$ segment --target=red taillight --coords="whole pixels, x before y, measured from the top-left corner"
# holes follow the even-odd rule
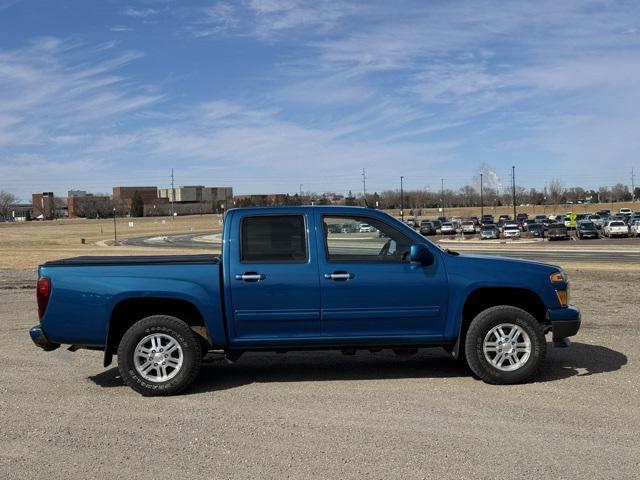
[[[39,277],[37,283],[37,297],[38,313],[40,320],[44,314],[50,297],[51,291],[51,280],[47,277]]]

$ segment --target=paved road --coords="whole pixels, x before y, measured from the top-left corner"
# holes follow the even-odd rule
[[[553,244],[545,243],[544,246],[534,245],[530,247],[503,245],[496,245],[491,248],[486,248],[456,244],[452,245],[443,244],[443,247],[462,252],[469,253],[517,258],[547,262],[572,261],[640,263],[640,251],[608,251],[598,244],[596,248],[589,248],[596,245],[592,243],[585,244],[572,242],[571,244],[565,243]],[[219,249],[219,244],[193,240],[195,238],[215,234],[209,230],[208,232],[193,232],[182,234],[159,237],[139,237],[126,240],[125,244],[133,246],[142,246],[174,247],[213,250]]]
[[[123,241],[122,243],[129,246],[156,247],[172,247],[202,249],[210,250],[219,248],[219,244],[207,242],[199,242],[193,239],[207,235],[213,235],[219,232],[205,231],[173,235],[161,236],[151,236],[131,238]]]

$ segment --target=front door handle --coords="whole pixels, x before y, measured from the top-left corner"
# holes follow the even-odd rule
[[[335,271],[337,272],[329,273],[325,273],[323,278],[336,281],[346,281],[354,278],[355,276],[354,274],[344,271]]]
[[[255,272],[246,272],[242,274],[236,274],[234,279],[247,282],[257,282],[265,279],[267,277],[263,274],[262,274]]]

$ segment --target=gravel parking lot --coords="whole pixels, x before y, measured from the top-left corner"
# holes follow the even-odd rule
[[[571,269],[573,302],[583,310],[584,324],[571,349],[551,349],[538,382],[516,386],[491,386],[473,379],[467,370],[439,350],[425,351],[413,357],[360,353],[349,358],[333,352],[304,354],[250,354],[233,365],[213,357],[207,362],[195,387],[182,396],[167,398],[143,398],[121,384],[116,368],[101,369],[101,352],[59,350],[46,354],[32,345],[26,329],[37,322],[31,273],[8,270],[0,271],[0,467],[2,479],[131,478],[499,478],[638,478],[640,419],[639,387],[640,323],[638,315],[640,271],[614,269]]]

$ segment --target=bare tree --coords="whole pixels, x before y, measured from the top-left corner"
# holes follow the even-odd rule
[[[627,186],[619,183],[612,187],[611,191],[612,199],[615,201],[629,201],[633,198]]]
[[[0,220],[6,221],[11,218],[12,207],[17,201],[17,197],[11,193],[6,191],[0,191]]]
[[[552,179],[548,184],[546,188],[547,192],[548,192],[548,196],[553,204],[557,204],[561,203],[562,198],[565,192],[565,188],[562,182],[558,179]]]

